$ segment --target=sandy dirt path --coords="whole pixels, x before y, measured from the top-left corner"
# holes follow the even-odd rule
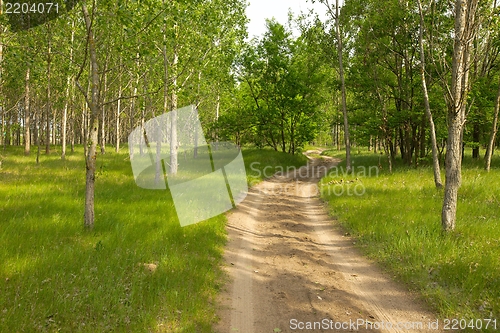
[[[229,242],[225,254],[226,268],[229,279],[219,298],[221,320],[215,328],[218,333],[332,332],[438,332],[429,323],[435,323],[435,316],[426,310],[416,296],[410,293],[402,286],[394,282],[374,264],[362,256],[353,244],[354,240],[343,234],[341,229],[327,213],[325,206],[318,197],[317,183],[327,169],[335,165],[336,160],[314,159],[305,167],[283,175],[276,175],[252,188],[245,201],[228,215]]]

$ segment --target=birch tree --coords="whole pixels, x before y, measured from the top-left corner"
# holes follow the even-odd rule
[[[426,116],[429,123],[432,149],[433,166],[435,187],[439,189],[443,187],[441,179],[439,160],[435,126],[430,106],[429,97],[427,86],[427,81],[425,73],[425,64],[426,66],[424,47],[424,17],[421,0],[418,0],[419,12],[420,16],[419,35],[419,44],[420,58],[421,62],[420,65],[422,85],[425,109]]]
[[[28,65],[26,70],[25,81],[24,114],[25,112],[24,119],[25,132],[24,135],[25,145],[24,152],[25,156],[30,154],[31,139],[30,128],[30,112],[31,114],[30,101],[31,96],[30,93],[30,71],[31,67]]]
[[[335,9],[333,9],[331,3],[330,5],[329,0],[318,0],[319,2],[324,4],[327,8],[330,16],[335,22],[335,29],[337,40],[337,48],[339,67],[339,74],[341,86],[341,105],[343,117],[344,127],[344,141],[346,152],[346,169],[348,173],[351,171],[352,167],[350,150],[351,150],[350,134],[349,127],[349,123],[347,109],[347,105],[346,89],[344,69],[343,48],[343,38],[341,29],[340,18],[340,12],[339,1],[335,0]]]
[[[489,172],[490,170],[492,157],[495,146],[496,137],[498,130],[498,121],[500,105],[500,82],[499,84],[498,91],[496,96],[494,108],[494,112],[492,128],[490,136],[486,153],[485,162],[485,170]]]
[[[100,110],[98,95],[100,82],[99,81],[97,57],[95,39],[90,15],[87,8],[86,1],[82,1],[82,12],[84,19],[87,35],[87,45],[90,57],[91,93],[90,97],[77,81],[80,90],[84,96],[90,111],[90,124],[88,134],[88,148],[86,156],[86,185],[84,223],[85,227],[93,228],[95,216],[94,209],[95,177],[98,139],[99,120]]]
[[[458,192],[461,182],[462,140],[464,127],[466,122],[467,100],[470,88],[469,79],[469,71],[472,43],[476,29],[476,14],[479,0],[456,0],[455,5],[455,13],[454,43],[452,63],[452,70],[451,87],[448,91],[447,99],[448,109],[448,136],[446,148],[446,175],[444,199],[441,218],[442,220],[442,227],[444,231],[451,231],[455,229],[457,208]]]

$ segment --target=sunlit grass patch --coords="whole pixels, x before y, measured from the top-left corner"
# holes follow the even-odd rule
[[[222,276],[219,266],[225,241],[224,216],[219,216],[194,226],[181,228],[177,220],[169,191],[147,191],[136,186],[126,152],[120,154],[110,153],[98,156],[96,178],[96,226],[91,232],[83,229],[83,201],[85,172],[83,154],[80,147],[77,154],[67,156],[66,161],[61,161],[58,155],[41,156],[40,164],[36,165],[34,156],[24,157],[20,149],[10,147],[3,154],[3,165],[0,174],[1,187],[0,258],[2,265],[0,269],[0,314],[0,331],[29,332],[35,331],[90,332],[130,332],[161,331],[164,326],[176,328],[169,332],[191,331],[210,332],[212,323],[216,320],[214,300]]]
[[[277,172],[286,171],[288,169],[298,168],[307,164],[307,159],[303,154],[292,155],[268,149],[244,149],[243,154],[247,175],[248,184],[252,185],[262,180],[273,176]]]
[[[500,318],[500,205],[498,201],[500,197],[500,161],[496,157],[491,173],[482,170],[482,163],[473,161],[467,156],[464,162],[463,184],[459,192],[459,201],[457,227],[453,233],[445,234],[441,231],[440,217],[444,191],[435,189],[433,179],[432,169],[428,166],[416,168],[397,166],[392,174],[388,173],[386,160],[372,153],[365,153],[353,156],[354,166],[380,166],[379,174],[366,177],[358,177],[365,189],[363,195],[335,195],[327,190],[336,184],[327,184],[333,181],[338,181],[338,177],[326,177],[321,181],[323,197],[329,203],[333,215],[356,237],[370,256],[380,261],[414,289],[419,290],[443,317],[454,318]],[[355,176],[343,177],[349,180]]]
[[[95,227],[90,231],[83,228],[85,177],[85,164],[82,147],[62,161],[57,150],[53,154],[40,156],[40,163],[36,165],[36,155],[24,156],[22,147],[8,147],[2,154],[2,168],[0,172],[0,302],[0,332],[212,332],[212,324],[217,320],[215,298],[225,279],[220,268],[226,237],[224,214],[200,223],[182,228],[179,223],[170,192],[166,190],[149,190],[138,187],[134,180],[127,149],[119,153],[109,152],[97,158],[95,205]],[[245,162],[250,173],[249,163],[256,162],[274,169],[276,165],[301,164],[303,159],[265,150],[244,149]],[[222,164],[234,158],[221,152],[215,152]]]

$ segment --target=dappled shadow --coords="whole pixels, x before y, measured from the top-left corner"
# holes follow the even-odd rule
[[[219,217],[185,228],[180,226],[168,191],[148,191],[137,188],[123,154],[99,157],[96,187],[96,225],[91,231],[83,229],[83,213],[85,173],[81,161],[69,159],[65,161],[50,160],[37,166],[27,162],[17,168],[16,178],[5,183],[7,196],[0,204],[0,257],[2,264],[0,268],[0,331],[4,332],[128,332],[132,331],[209,332],[214,317],[213,308],[206,305],[213,302],[213,292],[221,282],[218,267],[225,238],[223,218]]]
[[[259,332],[270,332],[278,328],[283,332],[293,332],[294,323],[302,322],[321,323],[313,332],[345,331],[376,332],[383,331],[368,325],[336,329],[328,326],[336,323],[366,321],[363,323],[388,321],[387,312],[399,318],[405,314],[409,320],[420,315],[410,299],[403,303],[397,299],[407,297],[403,290],[394,289],[394,283],[389,279],[381,279],[381,273],[359,255],[350,237],[332,236],[332,221],[324,212],[324,207],[315,197],[315,193],[297,188],[314,187],[322,175],[310,176],[300,175],[299,169],[295,172],[276,176],[266,181],[265,185],[252,189],[246,199],[230,217],[229,231],[230,239],[233,244],[228,247],[226,254],[234,280],[229,296],[240,299],[225,306],[235,307],[231,320],[224,316],[225,321],[219,324],[218,332],[225,333],[242,327],[230,325],[238,324],[238,314],[251,308],[253,312],[253,328]],[[239,293],[236,288],[248,288],[248,292]],[[427,323],[426,318],[419,318],[423,322]],[[241,281],[252,286],[246,287]],[[376,308],[382,304],[383,308]]]

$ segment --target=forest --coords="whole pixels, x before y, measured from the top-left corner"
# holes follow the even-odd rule
[[[286,25],[268,19],[266,34],[248,41],[246,30],[245,1],[166,1],[95,1],[81,10],[74,2],[60,3],[61,13],[41,23],[37,13],[2,15],[0,40],[0,95],[1,145],[23,145],[25,153],[49,154],[52,147],[61,146],[61,158],[77,144],[89,146],[92,154],[106,152],[106,145],[118,152],[134,128],[160,114],[191,104],[197,105],[206,136],[210,141],[227,140],[242,145],[269,146],[276,150],[296,154],[307,143],[333,144],[339,148],[345,144],[348,152],[351,145],[368,146],[385,153],[391,166],[397,157],[415,167],[434,158],[434,168],[444,164],[445,152],[471,146],[474,158],[484,158],[487,169],[495,147],[500,91],[498,56],[500,45],[497,1],[472,1],[463,12],[463,35],[458,35],[455,4],[449,1],[347,1],[341,9],[323,0],[330,19],[323,23],[311,12],[290,17]],[[449,122],[456,110],[460,110],[456,140],[449,130],[455,126]],[[467,44],[459,50],[456,41]],[[436,174],[436,185],[442,185]],[[455,84],[460,76],[464,81]]]
[[[79,223],[91,229],[100,223],[111,230],[110,222],[100,220],[98,200],[106,197],[108,188],[99,193],[100,176],[106,178],[106,164],[114,180],[119,181],[111,164],[128,157],[128,136],[137,128],[165,113],[190,105],[196,106],[207,142],[232,142],[240,148],[279,152],[296,162],[307,147],[328,147],[345,161],[347,170],[351,170],[356,151],[367,151],[375,157],[371,161],[390,174],[398,168],[407,170],[432,169],[434,186],[439,192],[441,229],[448,233],[456,229],[464,155],[470,150],[470,163],[479,166],[471,177],[497,169],[498,125],[500,101],[500,5],[497,0],[349,0],[310,0],[323,4],[328,19],[322,22],[315,12],[290,13],[288,23],[268,18],[264,35],[250,39],[247,32],[246,0],[106,0],[54,1],[51,15],[44,1],[33,0],[19,13],[12,13],[12,1],[0,0],[0,87],[0,172],[7,170],[2,179],[8,185],[9,165],[28,163],[26,168],[55,163],[54,156],[85,183],[78,183],[85,191],[78,190]],[[89,239],[93,250],[100,248],[101,238]],[[208,237],[218,237],[222,227],[218,219],[213,227],[217,233]],[[205,238],[205,231],[195,230],[195,239]],[[493,195],[489,199],[498,210],[498,199]],[[75,155],[85,159],[84,164],[76,162]],[[26,158],[21,163],[12,151]],[[15,177],[29,176],[24,169]]]

